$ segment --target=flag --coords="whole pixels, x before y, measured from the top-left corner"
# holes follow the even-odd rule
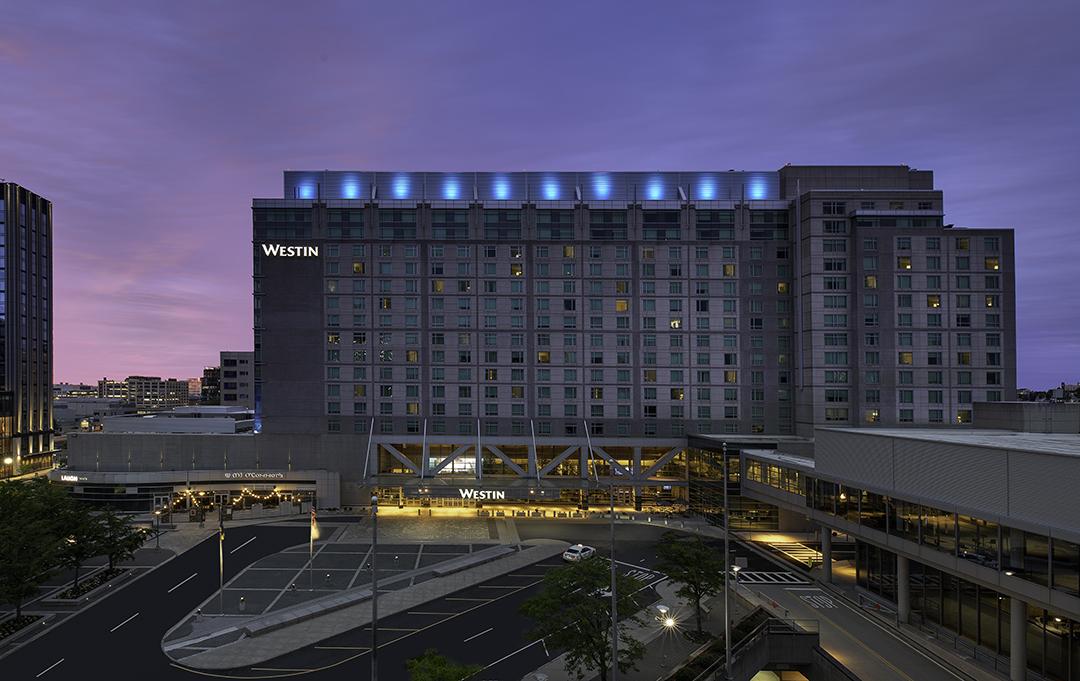
[[[313,507],[310,512],[310,541],[313,542],[320,538],[319,528],[317,522],[317,515],[316,511]]]
[[[225,538],[225,530],[223,522],[223,517],[219,521],[219,542],[224,542]]]

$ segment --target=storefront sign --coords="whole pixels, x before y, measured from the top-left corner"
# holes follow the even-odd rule
[[[87,476],[82,476],[70,474],[62,474],[60,477],[62,482],[78,482],[87,481]]]
[[[288,246],[280,244],[261,244],[264,255],[269,256],[292,257],[318,257],[319,253],[319,246]]]
[[[463,499],[469,499],[481,501],[484,500],[505,500],[506,496],[506,491],[490,490],[480,490],[459,488],[459,493]]]
[[[285,472],[246,471],[239,472],[225,472],[223,476],[227,479],[262,480],[276,480],[285,479]]]

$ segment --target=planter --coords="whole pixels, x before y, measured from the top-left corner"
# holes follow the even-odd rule
[[[47,621],[46,617],[42,615],[23,615],[17,618],[13,616],[0,622],[0,641],[6,641],[27,631],[32,629],[34,625],[39,625]]]
[[[89,576],[80,582],[78,593],[73,591],[73,587],[69,587],[52,596],[42,599],[42,602],[58,605],[77,605],[99,596],[108,591],[112,585],[127,578],[132,574],[132,570],[128,568],[117,568],[111,571],[106,568]]]

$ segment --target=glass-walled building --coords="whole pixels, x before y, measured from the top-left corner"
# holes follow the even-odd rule
[[[1013,663],[1054,681],[1080,681],[1080,503],[1073,492],[1080,483],[1080,435],[1002,431],[819,429],[813,459],[762,450],[743,451],[743,494],[803,513],[824,531],[836,531],[856,540],[856,585],[896,605],[902,621],[939,631],[939,635],[952,636],[975,657],[1007,670]]]

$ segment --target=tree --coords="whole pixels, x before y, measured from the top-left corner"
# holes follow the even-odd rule
[[[478,665],[465,665],[459,664],[439,654],[436,649],[428,649],[419,657],[408,660],[406,664],[411,681],[461,681],[479,672],[482,668]]]
[[[541,593],[522,604],[521,612],[533,620],[536,626],[528,635],[531,640],[545,639],[549,647],[566,649],[568,671],[582,678],[587,671],[599,673],[601,681],[606,681],[611,663],[610,562],[599,558],[591,558],[549,571],[545,576]],[[626,622],[641,623],[633,614],[640,608],[632,598],[638,582],[620,574],[616,582],[618,612],[625,616],[618,624],[619,649],[618,668],[624,674],[636,667],[636,663],[644,654],[643,644],[625,633]]]
[[[37,593],[37,587],[48,577],[50,570],[56,566],[59,542],[52,514],[54,510],[49,502],[56,497],[49,492],[46,483],[16,481],[0,483],[0,603],[12,603],[15,607],[17,618],[21,616],[21,608],[24,601]]]
[[[114,569],[116,564],[132,558],[145,541],[147,533],[145,529],[133,526],[131,516],[119,515],[112,508],[108,508],[96,518],[103,528],[102,549],[108,558],[109,571]]]
[[[59,522],[59,532],[63,539],[60,543],[59,556],[60,564],[74,571],[73,587],[78,590],[80,569],[85,561],[102,553],[105,533],[102,523],[89,510],[86,506],[69,498],[65,495],[56,515]]]
[[[676,593],[681,597],[692,601],[695,608],[697,633],[702,633],[702,600],[720,593],[723,588],[725,573],[725,565],[722,555],[696,536],[688,537],[670,531],[664,533],[657,547],[659,562],[656,568],[665,573],[672,582],[682,585]]]

